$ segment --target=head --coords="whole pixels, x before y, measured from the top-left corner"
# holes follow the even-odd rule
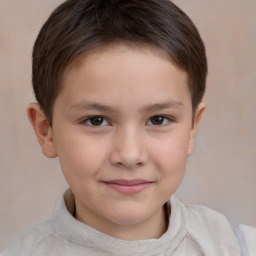
[[[41,30],[34,47],[33,58],[33,85],[38,104],[31,104],[28,109],[28,114],[44,154],[48,157],[59,157],[63,173],[75,196],[77,219],[110,235],[125,239],[142,239],[159,237],[165,230],[163,218],[163,205],[177,189],[183,177],[187,156],[192,153],[194,139],[198,122],[205,107],[201,101],[204,93],[207,68],[204,46],[195,26],[184,13],[168,0],[127,1],[109,0],[68,0],[54,11]]]
[[[204,94],[205,88],[207,69],[207,64],[204,45],[196,28],[190,19],[177,7],[170,0],[151,0],[133,1],[111,0],[107,1],[103,0],[68,0],[56,9],[47,21],[42,28],[34,45],[33,58],[33,86],[36,98],[47,118],[50,125],[52,124],[52,113],[55,100],[62,88],[62,80],[64,72],[70,67],[79,63],[79,60],[85,55],[98,48],[105,47],[112,44],[121,43],[145,46],[157,49],[167,56],[172,63],[187,74],[188,87],[191,95],[192,108],[194,113]]]

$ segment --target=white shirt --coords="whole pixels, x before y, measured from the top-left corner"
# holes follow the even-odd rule
[[[85,224],[80,222],[73,217],[74,209],[74,197],[69,189],[60,199],[56,207],[55,213],[51,219],[33,228],[17,238],[9,248],[4,252],[2,256],[54,256],[58,255],[63,256],[111,256],[185,256],[242,256],[239,241],[241,242],[244,256],[256,256],[256,229],[248,226],[242,225],[238,227],[240,239],[238,239],[225,216],[211,209],[201,206],[185,206],[177,199],[173,195],[170,201],[171,211],[168,230],[158,239],[154,239],[131,241],[122,240],[114,238],[98,231]]]

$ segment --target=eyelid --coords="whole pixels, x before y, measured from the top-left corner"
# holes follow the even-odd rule
[[[111,124],[109,120],[105,117],[101,115],[93,115],[89,116],[80,120],[79,123],[82,124],[86,125],[90,127],[100,128],[101,127],[110,126]],[[107,122],[107,124],[101,125],[103,124],[99,125],[95,125],[87,123],[92,119],[98,117],[99,117],[103,119],[103,122]]]
[[[146,124],[148,124],[148,122],[152,121],[150,120],[156,117],[162,117],[165,121],[165,123],[157,125],[155,124],[149,124],[149,126],[160,126],[158,127],[168,125],[170,123],[175,122],[174,118],[169,116],[158,114],[160,115],[155,115],[150,117],[147,121]]]

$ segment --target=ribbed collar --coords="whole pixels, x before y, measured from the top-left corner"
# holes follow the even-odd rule
[[[154,239],[130,241],[118,239],[105,234],[75,219],[72,214],[74,213],[74,198],[70,189],[68,189],[57,203],[56,209],[53,217],[56,228],[59,235],[68,242],[83,247],[92,247],[109,253],[114,256],[121,255],[129,256],[140,255],[158,255],[170,253],[174,251],[185,236],[188,228],[188,217],[187,210],[181,202],[173,196],[170,201],[171,209],[171,215],[169,219],[169,226],[165,234],[164,234],[158,239]]]

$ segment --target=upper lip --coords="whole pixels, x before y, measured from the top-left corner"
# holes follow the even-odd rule
[[[129,186],[141,184],[148,183],[152,183],[152,182],[147,180],[141,179],[126,180],[122,179],[118,179],[114,180],[104,181],[104,183],[113,184],[124,185]]]

